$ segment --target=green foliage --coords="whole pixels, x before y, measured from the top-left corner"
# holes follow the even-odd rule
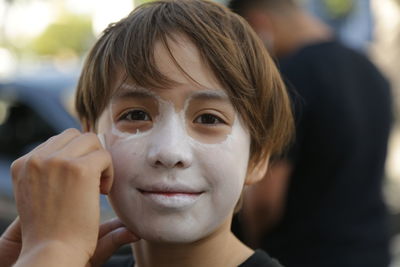
[[[148,2],[155,1],[153,0],[134,0],[135,6],[137,6]]]
[[[94,38],[92,31],[92,26],[90,18],[83,16],[69,14],[62,17],[56,22],[50,24],[42,34],[33,40],[29,46],[30,49],[40,55],[55,55],[61,51],[66,50],[73,51],[80,55],[87,50],[93,42]]]
[[[354,5],[354,0],[323,0],[323,2],[326,8],[329,15],[333,18],[338,18],[347,16],[349,14],[353,11]]]

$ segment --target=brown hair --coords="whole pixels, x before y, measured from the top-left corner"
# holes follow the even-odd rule
[[[91,50],[86,60],[77,89],[76,106],[81,122],[94,126],[98,118],[108,104],[112,94],[111,83],[116,77],[117,69],[123,68],[127,78],[137,85],[146,88],[162,88],[175,83],[158,70],[154,58],[154,45],[159,40],[168,48],[167,40],[177,33],[186,35],[199,50],[204,61],[227,92],[234,107],[238,111],[249,130],[251,136],[250,163],[256,163],[270,154],[279,152],[288,143],[293,131],[293,122],[290,105],[285,87],[275,66],[260,40],[244,20],[221,5],[209,1],[195,0],[164,0],[151,2],[138,7],[127,17],[107,28]]]

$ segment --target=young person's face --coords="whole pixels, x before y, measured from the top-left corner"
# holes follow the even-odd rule
[[[240,196],[245,180],[249,156],[250,136],[247,130],[222,87],[209,69],[202,61],[197,48],[183,36],[177,36],[177,42],[170,42],[171,51],[179,64],[200,86],[184,75],[177,67],[161,43],[157,44],[155,50],[156,63],[162,73],[180,84],[171,88],[164,89],[150,88],[138,88],[126,82],[120,87],[99,119],[98,131],[104,138],[106,147],[112,155],[115,172],[114,182],[109,199],[115,211],[127,227],[146,240],[168,242],[192,242],[207,236],[223,225],[229,225],[234,208]]]

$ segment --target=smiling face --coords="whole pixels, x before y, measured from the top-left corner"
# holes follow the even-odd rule
[[[193,242],[209,235],[222,225],[229,225],[234,208],[240,196],[245,180],[249,156],[250,140],[249,134],[222,87],[217,81],[212,73],[203,63],[196,47],[183,36],[175,36],[175,41],[170,41],[169,45],[174,57],[185,72],[199,84],[184,75],[174,63],[165,47],[161,43],[157,43],[155,49],[156,63],[161,72],[177,83],[173,88],[151,89],[139,88],[126,82],[121,85],[98,121],[98,132],[105,138],[105,145],[112,155],[115,172],[114,183],[108,198],[117,214],[130,229],[146,240],[166,242]]]

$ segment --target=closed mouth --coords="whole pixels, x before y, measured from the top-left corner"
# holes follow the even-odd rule
[[[196,190],[187,186],[177,185],[166,185],[164,184],[155,186],[155,185],[142,188],[136,188],[148,203],[164,210],[166,209],[171,210],[184,210],[194,205],[197,201],[201,199],[203,194],[205,191]]]
[[[162,195],[167,197],[180,196],[180,195],[185,196],[197,196],[203,193],[203,192],[184,191],[180,190],[148,190],[138,189],[138,191],[145,195],[149,194]]]

